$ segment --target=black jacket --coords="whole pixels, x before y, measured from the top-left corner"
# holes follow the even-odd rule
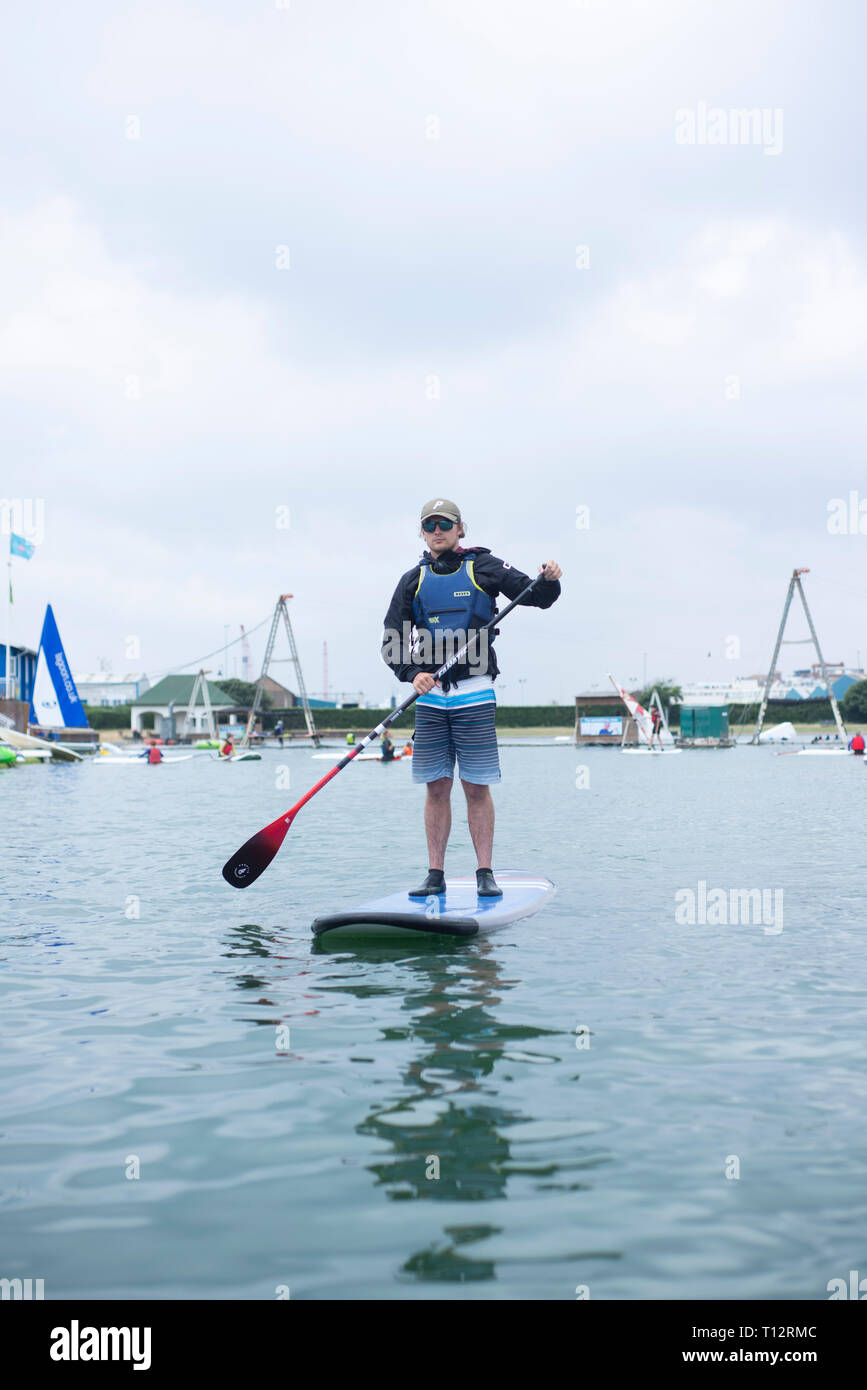
[[[436,563],[438,573],[454,573],[467,558],[474,560],[474,573],[477,584],[494,599],[501,594],[511,601],[527,586],[531,578],[492,554],[487,547],[475,546],[446,552]],[[404,623],[413,628],[413,598],[418,584],[419,564],[402,576],[394,592],[385,618],[382,651],[383,659],[394,672],[398,680],[411,682],[420,671],[433,673],[438,669],[436,665],[393,660],[394,643],[389,634],[405,632]],[[548,609],[562,592],[559,581],[541,580],[530,594],[522,600],[522,605]],[[443,683],[449,687],[479,672],[462,663],[451,670]],[[496,679],[499,669],[491,640],[488,646],[487,674]],[[431,560],[430,553],[426,550],[421,558]]]

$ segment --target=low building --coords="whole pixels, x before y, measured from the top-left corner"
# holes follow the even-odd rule
[[[616,695],[594,692],[575,696],[575,742],[577,746],[619,746],[624,736],[624,722],[626,725],[627,742],[635,742],[636,736],[633,720],[625,713],[623,704]]]
[[[679,709],[680,723],[679,736],[676,741],[679,747],[690,748],[723,748],[733,746],[734,740],[729,737],[728,707],[714,704],[701,706],[683,705]]]
[[[179,737],[183,730],[189,704],[197,678],[195,675],[169,675],[131,702],[131,728],[133,732],[153,727],[163,736]],[[214,682],[208,681],[207,688],[215,723],[226,722],[226,717],[238,708],[237,703]],[[201,693],[192,712],[192,733],[203,734],[208,730]],[[144,724],[145,717],[153,715],[153,719]]]
[[[8,683],[6,668],[7,647],[4,642],[0,647],[0,697],[10,700],[25,702],[29,705],[32,695],[38,654],[37,650],[19,644],[11,643],[9,648],[10,658],[10,669]]]
[[[742,677],[734,677],[725,681],[706,681],[684,684],[682,690],[684,702],[698,706],[759,704],[764,696],[765,677],[759,674]],[[815,665],[808,670],[795,671],[792,676],[784,676],[775,671],[769,694],[770,702],[827,699],[827,689],[821,677],[821,668]],[[840,700],[851,685],[864,678],[864,672],[854,668],[844,668],[842,663],[829,663],[826,667],[830,684],[836,698]]]
[[[133,673],[115,674],[111,672],[99,672],[74,676],[75,684],[82,702],[92,706],[109,707],[131,703],[150,688],[148,677],[143,673]]]
[[[273,679],[270,675],[266,675],[263,684],[263,694],[267,695],[272,709],[282,709],[294,707],[300,703],[299,698],[290,690]]]

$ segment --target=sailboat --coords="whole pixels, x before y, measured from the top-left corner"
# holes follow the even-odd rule
[[[673,747],[650,746],[653,729],[653,722],[650,713],[627,691],[616,682],[613,676],[609,672],[609,679],[634,720],[639,736],[645,746],[634,748],[621,747],[621,752],[632,755],[650,755],[648,756],[679,754],[683,750]],[[663,735],[670,740],[671,736],[666,724],[664,713],[660,707],[660,711],[663,717]]]
[[[30,709],[30,724],[41,728],[90,728],[87,717],[75,685],[61,640],[51,604],[46,609],[41,636]]]
[[[73,679],[58,631],[52,608],[48,604],[43,625],[29,714],[30,726],[54,729],[90,727]],[[0,732],[0,741],[19,750],[19,755],[29,760],[47,758],[74,761],[82,761],[81,752],[55,741],[50,741],[4,726]]]

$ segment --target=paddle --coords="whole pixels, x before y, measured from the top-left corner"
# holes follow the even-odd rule
[[[222,874],[227,883],[239,889],[249,886],[264,872],[280,848],[291,824],[301,808],[418,699],[420,694],[413,689],[413,693],[366,736],[298,801],[289,811],[251,837],[223,866]],[[541,572],[521,592],[517,597],[478,631],[486,631],[498,623],[528,595],[542,576]],[[460,662],[471,644],[469,640],[463,647],[434,673],[434,679],[439,679]]]

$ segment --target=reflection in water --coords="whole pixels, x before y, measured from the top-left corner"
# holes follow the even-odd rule
[[[412,1276],[420,1281],[457,1282],[486,1280],[495,1278],[495,1265],[493,1261],[475,1258],[460,1254],[457,1248],[464,1243],[476,1242],[500,1233],[500,1228],[483,1225],[461,1227],[449,1227],[444,1231],[450,1242],[444,1247],[431,1247],[411,1256],[402,1267],[402,1274]]]
[[[234,958],[254,955],[265,958],[270,958],[279,954],[276,948],[282,944],[275,932],[267,930],[254,923],[246,923],[230,929],[228,948],[223,954],[229,958]]]
[[[309,961],[307,954],[302,957],[296,957],[287,952],[285,942],[274,929],[266,929],[254,923],[246,923],[230,929],[224,957],[231,959],[241,959],[252,956],[282,962],[302,959],[306,968]],[[242,990],[261,990],[274,983],[274,979],[266,980],[250,972],[235,974],[235,985]],[[291,1011],[280,1016],[247,1018],[242,1021],[270,1027],[292,1019]],[[273,1000],[264,996],[254,1002],[278,1009],[279,1005]],[[299,967],[295,974],[308,974],[308,969]],[[276,1055],[281,1056],[291,1055],[286,1051],[278,1049]],[[318,1013],[316,1009],[303,1011],[308,1015]]]
[[[533,1118],[488,1097],[496,1094],[497,1083],[485,1084],[502,1058],[515,1057],[524,1043],[558,1035],[558,1031],[500,1021],[496,1010],[514,982],[503,976],[502,962],[488,941],[445,943],[423,938],[414,943],[334,948],[318,941],[294,958],[279,934],[249,923],[233,929],[225,955],[234,959],[256,956],[292,964],[294,976],[307,973],[311,956],[325,956],[341,965],[341,971],[318,976],[314,994],[342,994],[367,1003],[375,1018],[375,998],[399,999],[407,1017],[406,1026],[382,1025],[382,1042],[418,1045],[415,1055],[403,1070],[399,1093],[392,1101],[379,1102],[356,1127],[357,1133],[377,1139],[388,1151],[367,1166],[390,1201],[479,1202],[505,1198],[510,1175],[527,1171],[513,1155],[507,1131]],[[442,1239],[406,1258],[399,1276],[421,1281],[456,1282],[494,1279],[495,1262],[461,1251],[499,1233],[499,1227],[476,1221],[444,1227]],[[246,972],[236,975],[238,989],[274,989],[275,981]],[[281,999],[282,1021],[288,1021],[299,1001],[296,993],[287,1012],[285,994]],[[356,977],[342,971],[343,962],[368,970]],[[549,1179],[560,1171],[555,1163],[538,1174]],[[251,1021],[272,1025],[281,1019],[260,1017]]]
[[[487,1201],[505,1196],[511,1146],[501,1131],[527,1118],[516,1111],[483,1101],[481,1082],[492,1073],[507,1044],[547,1035],[548,1030],[501,1023],[493,1011],[512,984],[502,976],[500,964],[487,941],[445,950],[441,945],[414,953],[403,962],[412,979],[401,983],[405,1009],[411,1016],[411,1036],[422,1048],[403,1073],[411,1090],[389,1107],[376,1109],[358,1127],[358,1132],[385,1141],[392,1153],[368,1166],[392,1200]],[[409,1256],[401,1272],[420,1280],[456,1281],[494,1278],[494,1262],[460,1254],[458,1247],[497,1233],[496,1227],[476,1223],[444,1229],[445,1241]],[[366,988],[344,979],[338,988],[360,997]]]

